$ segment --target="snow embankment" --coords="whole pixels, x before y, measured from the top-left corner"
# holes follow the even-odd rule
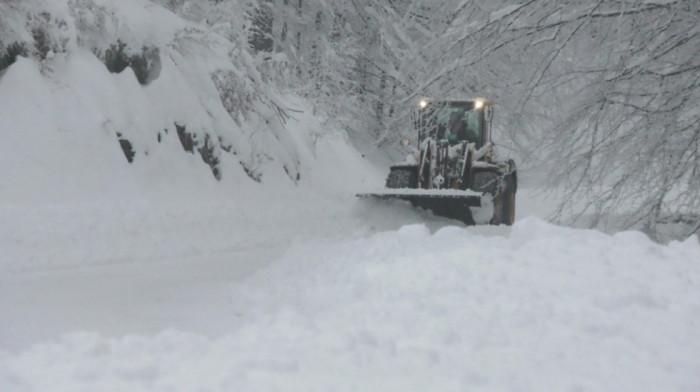
[[[19,56],[0,72],[0,205],[26,205],[127,200],[164,200],[174,194],[205,195],[237,188],[286,182],[293,186],[308,179],[319,166],[317,150],[330,142],[347,160],[332,165],[333,176],[349,176],[363,165],[360,155],[344,142],[342,132],[324,129],[309,102],[282,93],[265,81],[258,68],[263,61],[252,57],[241,43],[232,41],[206,27],[189,22],[152,2],[141,0],[109,1],[105,0],[73,1],[36,0],[12,5],[13,14],[0,16],[0,26],[9,26],[0,43],[24,45],[28,57]],[[39,26],[49,43],[57,43],[55,50],[31,55],[38,43],[28,37],[23,23],[10,23],[14,14],[33,20],[42,15],[56,23]]]
[[[215,338],[172,330],[155,335],[105,338],[93,333],[74,333],[57,342],[37,345],[17,353],[0,353],[0,385],[3,390],[171,390],[175,391],[386,390],[574,390],[697,391],[700,387],[700,342],[696,338],[700,320],[700,247],[696,238],[662,247],[639,233],[627,232],[610,236],[595,231],[564,229],[531,217],[517,222],[506,236],[478,234],[488,229],[445,227],[432,234],[424,225],[412,225],[360,239],[296,244],[283,257],[232,290],[230,312],[240,320],[227,336]]]

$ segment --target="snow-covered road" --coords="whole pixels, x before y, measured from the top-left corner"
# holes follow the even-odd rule
[[[700,246],[695,238],[666,246],[655,244],[638,232],[610,236],[595,231],[560,228],[527,214],[543,209],[524,191],[518,221],[513,228],[495,227],[460,228],[451,222],[406,208],[405,203],[380,203],[306,193],[250,193],[248,197],[236,197],[236,202],[211,200],[202,204],[178,202],[160,205],[48,206],[21,209],[3,208],[2,235],[3,261],[0,276],[0,386],[5,390],[229,391],[234,390],[442,390],[579,390],[694,391],[700,389],[700,345],[696,337],[700,321]]]
[[[133,260],[129,262],[35,272],[0,275],[0,312],[3,316],[0,337],[0,346],[15,350],[27,347],[34,343],[53,339],[70,332],[79,330],[98,331],[108,336],[122,336],[126,334],[152,334],[171,327],[216,336],[234,326],[234,314],[228,310],[231,301],[230,288],[254,271],[282,254],[280,247],[267,249],[222,251],[216,254],[174,257],[169,259]]]
[[[401,203],[378,209],[372,202],[360,203],[350,193],[335,202],[311,192],[271,193],[249,190],[247,195],[239,195],[234,199],[180,200],[163,203],[134,202],[128,203],[18,205],[0,207],[0,316],[0,348],[21,350],[37,342],[60,338],[63,334],[78,330],[98,331],[108,336],[121,336],[131,333],[155,333],[171,327],[215,336],[230,331],[236,320],[230,308],[232,298],[231,289],[254,272],[282,256],[293,243],[321,243],[330,239],[360,237],[428,219],[434,229],[449,223],[408,209]]]

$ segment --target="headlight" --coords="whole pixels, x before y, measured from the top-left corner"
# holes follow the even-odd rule
[[[479,99],[474,101],[474,108],[478,110],[478,109],[482,109],[484,106],[484,100]]]
[[[423,99],[419,101],[419,106],[420,108],[424,108],[427,107],[428,103],[428,101],[424,99]]]

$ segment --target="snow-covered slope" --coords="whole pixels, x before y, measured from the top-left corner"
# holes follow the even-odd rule
[[[31,60],[20,56],[16,62],[0,73],[0,128],[4,140],[0,147],[3,169],[0,173],[0,201],[13,203],[138,198],[155,189],[178,193],[189,187],[211,187],[216,178],[227,184],[248,184],[251,180],[269,183],[303,181],[312,167],[317,167],[315,152],[320,137],[343,138],[340,134],[322,128],[317,120],[309,121],[310,106],[298,98],[282,95],[264,82],[249,54],[235,43],[199,26],[183,20],[161,7],[143,0],[114,1],[98,0],[51,4],[37,0],[26,4],[27,13],[47,10],[52,24],[41,25],[47,36],[60,35],[58,52],[36,53]],[[335,175],[352,176],[361,160],[346,155],[350,161],[335,165],[330,170],[342,170]]]

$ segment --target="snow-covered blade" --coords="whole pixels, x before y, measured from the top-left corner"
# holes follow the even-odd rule
[[[474,224],[475,222],[471,212],[470,207],[482,207],[482,194],[468,190],[420,189],[406,189],[387,189],[369,193],[359,193],[355,195],[360,198],[375,198],[383,200],[396,199],[410,201],[413,206],[429,210],[435,215],[459,220],[469,225]]]

